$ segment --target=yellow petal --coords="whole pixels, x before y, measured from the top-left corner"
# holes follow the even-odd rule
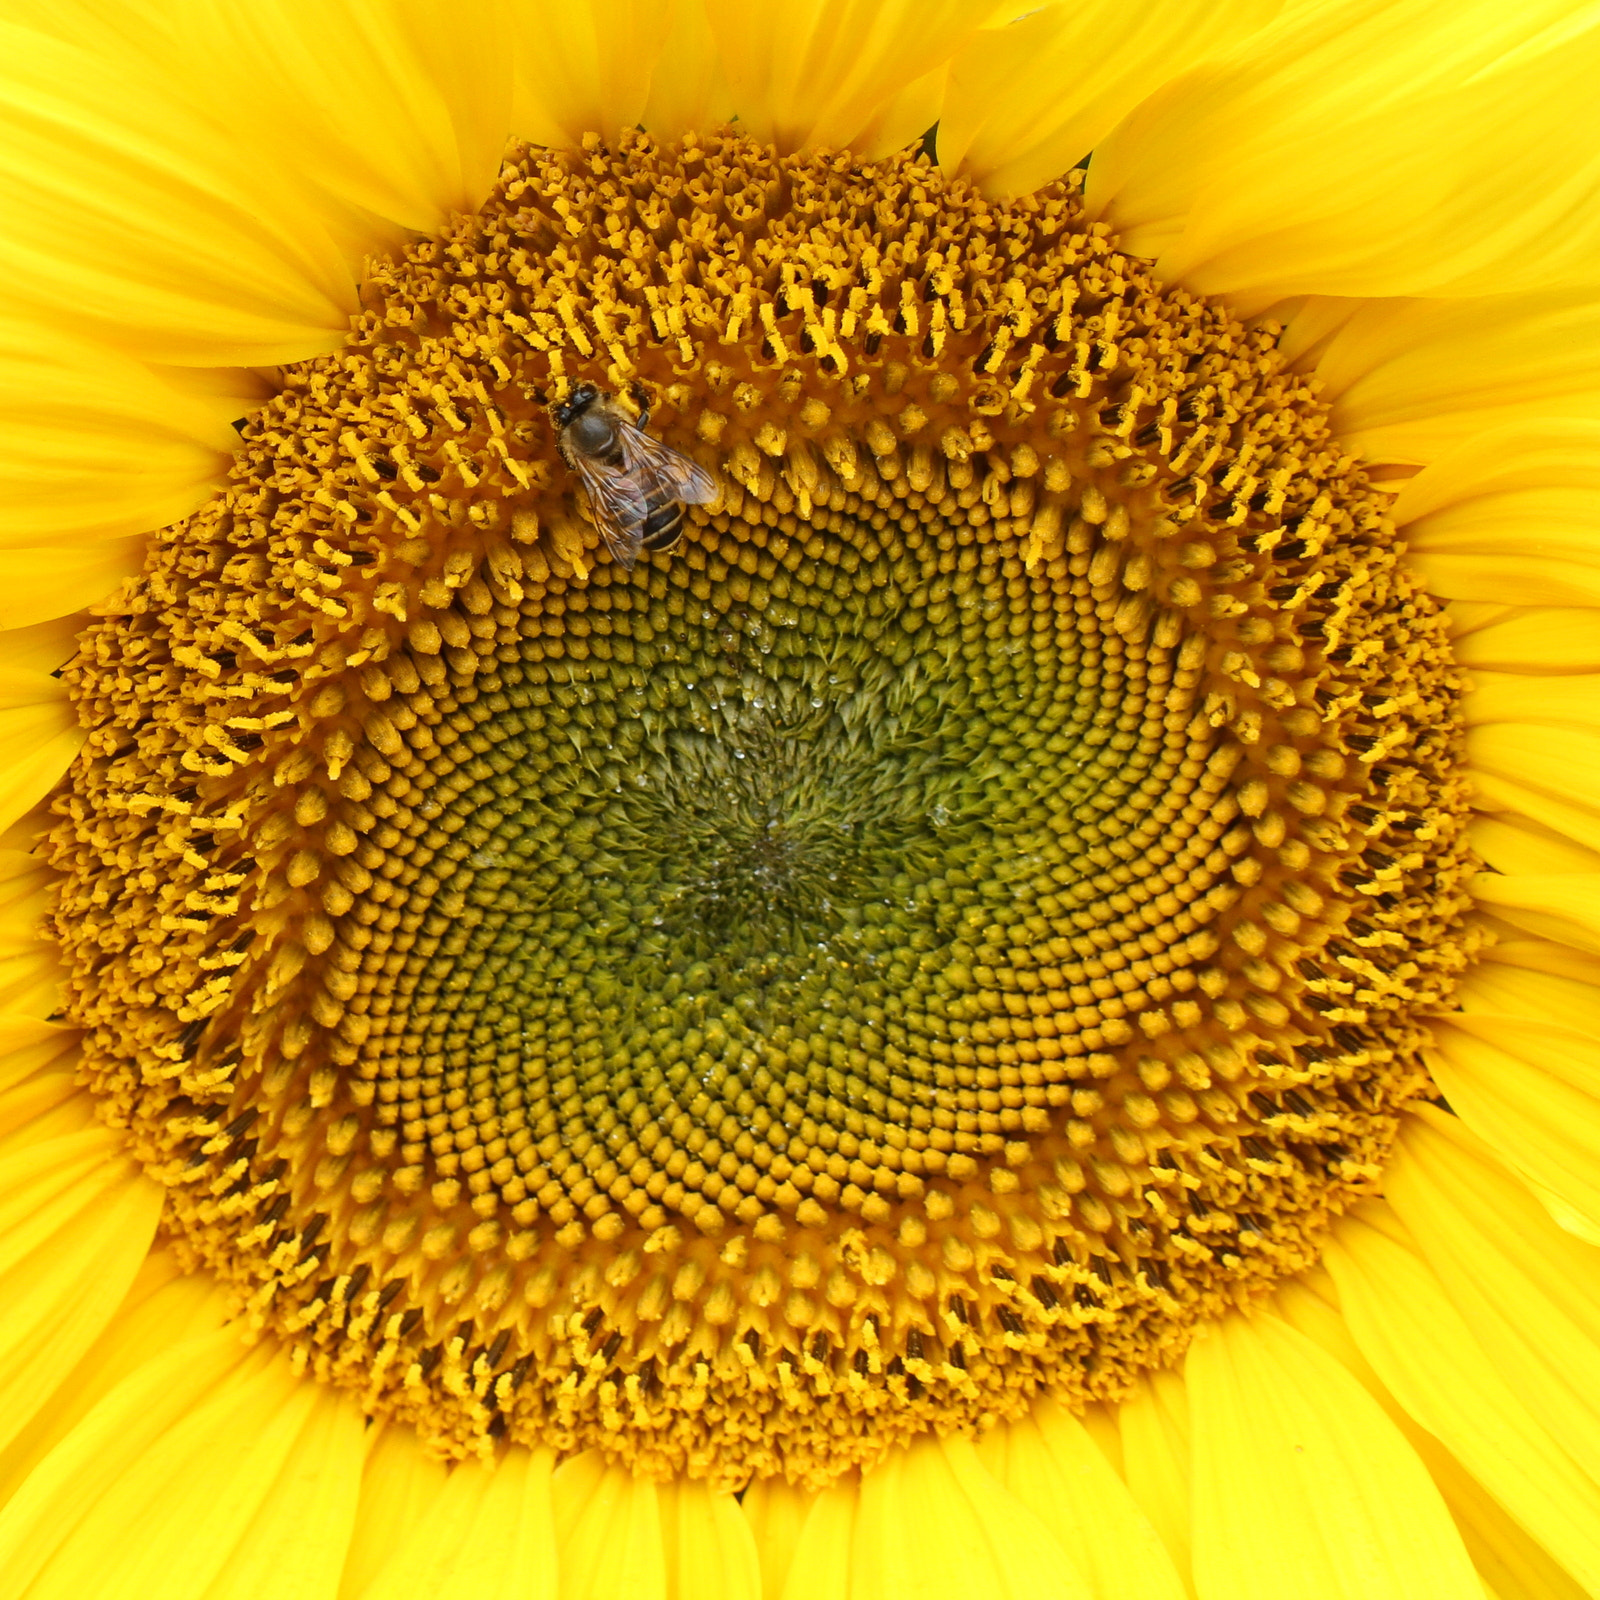
[[[1445,603],[1444,612],[1447,630],[1454,640],[1476,630],[1488,627],[1521,615],[1531,614],[1528,608],[1517,608],[1490,602],[1449,601]]]
[[[1474,851],[1499,872],[1510,874],[1600,873],[1600,853],[1578,844],[1528,818],[1503,813],[1477,816],[1470,825],[1469,834]]]
[[[882,103],[852,140],[851,149],[862,161],[874,161],[894,154],[924,140],[939,122],[948,84],[949,67],[944,63],[914,80]]]
[[[75,1051],[62,1064],[62,1070],[36,1072],[19,1085],[0,1092],[0,1157],[7,1160],[32,1151],[34,1146],[80,1132],[94,1124],[93,1101],[74,1081]]]
[[[93,1127],[0,1156],[0,1448],[12,1440],[87,1351],[122,1302],[154,1237],[165,1192],[123,1156],[121,1139],[101,1127]]]
[[[1600,957],[1579,951],[1568,945],[1530,937],[1523,931],[1506,924],[1497,929],[1497,942],[1480,958],[1484,965],[1509,966],[1571,978],[1591,986],[1600,986]]]
[[[38,546],[0,549],[0,629],[21,629],[81,611],[104,600],[126,579],[138,573],[144,562],[145,542],[143,538],[102,540],[84,545]],[[62,700],[65,691],[57,685]]]
[[[654,1483],[634,1477],[619,1466],[608,1466],[596,1449],[569,1458],[556,1470],[552,1482],[554,1523],[560,1553],[560,1600],[608,1600],[625,1595],[635,1600],[667,1600],[667,1572],[658,1497]]]
[[[1156,1371],[1139,1380],[1116,1410],[1125,1479],[1135,1500],[1162,1539],[1180,1575],[1190,1573],[1190,1440],[1188,1395],[1182,1376],[1170,1371]]]
[[[885,106],[914,82],[947,63],[961,45],[993,12],[992,0],[924,0],[915,6],[903,0],[787,0],[781,5],[752,6],[744,0],[704,0],[724,73],[741,126],[754,138],[775,144],[781,153],[812,147],[852,148],[863,131],[872,127],[882,142],[880,116]],[[905,142],[923,130],[906,129]]]
[[[1466,743],[1477,801],[1487,809],[1519,811],[1591,848],[1600,848],[1600,814],[1595,777],[1600,771],[1600,732],[1499,722],[1471,730]]]
[[[658,1488],[669,1600],[762,1600],[762,1574],[754,1535],[731,1491],[714,1491],[702,1481],[680,1480]]]
[[[62,776],[82,743],[83,735],[68,701],[64,684],[45,676],[35,678],[30,703],[15,703],[22,696],[13,694],[10,704],[0,705],[0,747],[6,751],[6,771],[0,781],[0,833],[35,806]]]
[[[1345,5],[1291,6],[1280,21],[1224,60],[1172,83],[1131,115],[1094,153],[1087,193],[1134,254],[1159,256],[1158,270],[1202,292],[1227,294],[1248,310],[1294,295],[1392,296],[1509,294],[1595,281],[1600,207],[1594,204],[1600,124],[1591,114],[1590,94],[1600,54],[1596,19],[1562,0],[1530,0],[1511,8],[1496,0],[1353,0]]]
[[[177,1345],[222,1328],[226,1317],[226,1299],[209,1275],[182,1275],[170,1254],[158,1248],[145,1257],[129,1291],[98,1338],[14,1440],[0,1452],[0,1506],[5,1505],[30,1474],[116,1388],[148,1362],[162,1356]]]
[[[779,1476],[753,1480],[740,1498],[740,1509],[751,1529],[761,1572],[763,1600],[780,1600],[795,1556],[801,1545],[801,1534],[816,1496],[791,1485]]]
[[[1504,609],[1496,620],[1454,638],[1453,655],[1464,666],[1505,671],[1558,673],[1600,671],[1600,609],[1552,607]]]
[[[550,1491],[554,1453],[514,1447],[493,1467],[475,1462],[459,1464],[433,1494],[417,1506],[409,1528],[394,1528],[389,1560],[362,1589],[351,1587],[348,1563],[341,1595],[347,1600],[413,1600],[421,1594],[432,1600],[556,1600],[558,1561]],[[361,1505],[364,1515],[370,1500],[364,1483]]]
[[[1467,973],[1455,995],[1463,1010],[1472,1015],[1485,1015],[1553,1022],[1600,1039],[1600,984],[1549,972],[1533,971],[1493,959],[1499,947],[1492,947],[1487,956]]]
[[[415,1432],[404,1424],[393,1422],[383,1425],[369,1448],[364,1464],[354,1528],[341,1577],[340,1600],[362,1600],[369,1587],[444,1488],[448,1471],[443,1463],[425,1451]]]
[[[1385,1195],[1484,1350],[1521,1402],[1594,1482],[1600,1485],[1600,1251],[1566,1233],[1458,1120],[1424,1104],[1402,1124],[1402,1137],[1385,1176]]]
[[[237,1332],[226,1331],[176,1346],[126,1379],[37,1467],[0,1516],[0,1597],[61,1600],[92,1594],[99,1600],[235,1600],[250,1595],[291,1594],[298,1600],[333,1600],[356,1506],[364,1441],[362,1419],[354,1403],[327,1386],[293,1377],[287,1359],[263,1347],[241,1359]]]
[[[80,40],[92,36],[100,48],[122,48],[146,55],[161,32],[158,8],[139,4],[102,4],[100,0],[7,0],[7,16],[31,28],[63,39]]]
[[[1394,518],[1404,529],[1413,562],[1438,594],[1463,599],[1533,605],[1590,605],[1600,598],[1600,511],[1596,511],[1596,491],[1600,486],[1600,421],[1549,420],[1510,423],[1473,437],[1448,451],[1406,483],[1394,504]],[[1497,587],[1486,579],[1496,563],[1503,576]]]
[[[232,129],[250,155],[269,151],[338,201],[418,232],[435,231],[454,212],[474,212],[494,185],[511,125],[512,51],[506,47],[513,9],[501,0],[457,0],[447,7],[395,0],[374,4],[321,0],[315,7],[279,0],[239,8],[170,0],[166,8],[174,45],[162,66],[198,87],[210,112]],[[532,19],[533,7],[517,8]]]
[[[677,95],[679,109],[708,101],[718,64],[699,6],[638,0],[603,4],[596,0],[574,0],[568,4],[514,7],[511,17],[516,47],[516,78],[512,117],[516,134],[536,144],[578,147],[586,133],[610,139],[642,121],[655,77],[676,69],[687,77]],[[672,138],[694,122],[661,133]],[[663,86],[670,105],[675,91]]]
[[[0,659],[12,667],[51,674],[66,664],[76,652],[78,634],[91,619],[85,615],[80,614],[59,617],[24,627],[0,632]]]
[[[1194,1575],[1198,1600],[1279,1600],[1287,1590],[1306,1600],[1480,1600],[1478,1580],[1434,1484],[1405,1440],[1349,1371],[1278,1318],[1263,1314],[1248,1319],[1234,1314],[1200,1331],[1185,1362],[1193,1431]]]
[[[0,1453],[0,1506],[4,1506],[31,1473],[117,1386],[146,1363],[185,1341],[218,1330],[226,1319],[227,1305],[213,1280],[205,1275],[185,1276],[166,1250],[152,1250],[144,1259],[129,1291],[96,1341],[32,1419]]]
[[[971,178],[990,196],[1010,196],[1034,190],[1075,166],[1132,109],[1164,83],[1244,39],[1279,13],[1279,0],[1217,5],[1213,0],[1153,0],[1134,8],[1111,0],[1092,0],[1085,4],[1048,4],[1005,26],[980,31],[955,57],[939,122],[937,151],[944,170]]]
[[[1579,1582],[1592,1587],[1600,1577],[1600,1492],[1519,1402],[1424,1262],[1414,1252],[1358,1215],[1340,1221],[1323,1257],[1337,1285],[1343,1315],[1362,1352],[1389,1391]]]
[[[53,946],[40,940],[36,932],[26,942],[19,945],[10,940],[0,940],[0,949],[8,952],[0,956],[0,1006],[27,1015],[46,1016],[57,1011],[61,977],[61,969]]]
[[[38,1021],[38,1010],[21,1013],[0,1013],[0,1035],[22,1041],[0,1061],[0,1152],[13,1155],[23,1142],[36,1143],[40,1136],[34,1121],[57,1104],[81,1098],[83,1102],[69,1118],[56,1118],[55,1133],[75,1132],[93,1120],[93,1102],[75,1085],[79,1054],[78,1032]],[[36,1035],[23,1031],[31,1024],[45,1030]],[[26,1140],[20,1135],[27,1128]]]
[[[315,209],[267,149],[243,150],[137,61],[90,52],[6,22],[0,26],[0,188],[8,221],[0,243],[0,270],[13,304],[33,308],[143,359],[201,365],[254,365],[297,359],[339,346],[355,303],[354,272],[316,217]]]
[[[1585,955],[1566,946],[1533,939],[1501,937],[1469,973],[1456,993],[1464,1011],[1478,1021],[1498,1023],[1502,1032],[1514,1032],[1519,1021],[1554,1023],[1571,1033],[1586,1035],[1591,1042],[1600,1038],[1600,957]],[[1600,1221],[1592,1220],[1526,1166],[1518,1166],[1519,1179],[1561,1229],[1591,1244],[1600,1246]]]
[[[46,937],[43,926],[54,874],[39,858],[18,851],[0,850],[0,1012],[46,1017],[57,1011],[61,970],[54,944]],[[6,675],[0,668],[0,685]]]
[[[1038,1402],[1029,1418],[993,1428],[978,1440],[979,1457],[996,1478],[1047,1526],[1085,1578],[1093,1600],[1183,1600],[1185,1588],[1160,1537],[1083,1425],[1049,1399]]]
[[[74,1047],[0,1092],[0,1161],[10,1162],[32,1154],[35,1147],[95,1128],[106,1131],[95,1119],[93,1099],[74,1082],[80,1052]],[[109,1142],[103,1148],[114,1155],[119,1147]]]
[[[1062,1547],[1033,1512],[983,1468],[969,1439],[927,1440],[892,1452],[863,1476],[853,1534],[850,1600],[929,1600],[980,1595],[998,1600],[1089,1600],[1090,1591],[1070,1564]]]
[[[1545,1550],[1433,1436],[1415,1422],[1389,1392],[1361,1352],[1339,1310],[1337,1291],[1325,1269],[1319,1267],[1280,1286],[1271,1302],[1287,1322],[1327,1351],[1367,1388],[1418,1455],[1439,1490],[1474,1565],[1495,1600],[1585,1600],[1585,1593]]]
[[[781,1588],[776,1590],[777,1600],[852,1600],[852,1548],[860,1490],[854,1481],[846,1480],[812,1496],[798,1545]]]
[[[32,1017],[0,1013],[0,1090],[6,1089],[59,1062],[64,1053],[76,1050],[78,1035],[76,1031]]]
[[[68,337],[45,323],[11,321],[0,328],[0,546],[38,544],[50,540],[84,542],[144,532],[179,519],[203,503],[226,470],[227,455],[237,438],[228,423],[241,410],[184,393],[159,379],[147,366],[112,350]]]
[[[1600,1228],[1600,1051],[1590,1036],[1548,1022],[1457,1014],[1433,1024],[1438,1059],[1430,1058],[1430,1069],[1447,1099],[1463,1120],[1521,1175],[1555,1193],[1593,1225]]]
[[[1295,314],[1284,334],[1288,349],[1317,336],[1335,314],[1339,322],[1316,356],[1314,370],[1332,407],[1332,422],[1346,445],[1373,461],[1426,464],[1480,433],[1509,424],[1554,418],[1600,417],[1600,299],[1587,290],[1562,290],[1523,295],[1458,299],[1308,300]]]
[[[1118,1407],[1105,1403],[1092,1403],[1086,1406],[1080,1420],[1089,1436],[1118,1476],[1125,1480],[1122,1442],[1115,1414]]]
[[[1530,528],[1523,530],[1529,537],[1495,535],[1497,547],[1493,553],[1435,548],[1419,552],[1412,563],[1434,594],[1441,598],[1481,598],[1498,591],[1515,597],[1519,604],[1561,606],[1600,604],[1593,571],[1586,555],[1557,549],[1547,555],[1538,548],[1539,540]],[[1517,554],[1518,549],[1527,549],[1525,558]]]
[[[1479,770],[1472,773],[1472,799],[1479,812],[1500,816],[1515,822],[1529,821],[1570,841],[1585,841],[1579,848],[1600,850],[1600,833],[1596,833],[1597,811],[1591,807],[1565,799],[1558,799],[1545,791],[1528,787],[1496,773]],[[1513,936],[1522,936],[1513,929]]]
[[[1472,674],[1470,691],[1464,699],[1463,708],[1469,727],[1497,722],[1539,723],[1593,728],[1600,725],[1600,674],[1564,674],[1556,676],[1481,671]]]
[[[49,888],[54,876],[51,870],[39,857],[19,851],[0,849],[0,941],[12,943],[29,936],[37,938],[40,924],[49,903]],[[0,698],[10,674],[0,665]]]
[[[679,140],[687,131],[717,127],[734,117],[734,105],[722,71],[711,26],[702,5],[679,2],[656,57],[648,94],[638,121],[654,136],[662,141]]]
[[[1493,907],[1501,918],[1545,938],[1557,940],[1592,953],[1600,953],[1600,874],[1509,875],[1483,872],[1472,879],[1471,888],[1478,903]]]
[[[1501,936],[1466,977],[1456,994],[1465,1012],[1479,1023],[1498,1025],[1501,1034],[1514,1033],[1520,1022],[1556,1023],[1569,1033],[1587,1036],[1591,1050],[1600,1038],[1600,958],[1547,941]],[[1592,1245],[1600,1245],[1600,1222],[1566,1199],[1536,1171],[1513,1161],[1523,1184],[1560,1228]]]

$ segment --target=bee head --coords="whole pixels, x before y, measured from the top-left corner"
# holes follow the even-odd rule
[[[558,428],[566,428],[599,398],[599,391],[593,383],[583,382],[574,386],[566,399],[555,403],[551,408],[552,419]]]

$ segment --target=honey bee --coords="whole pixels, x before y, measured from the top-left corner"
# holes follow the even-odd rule
[[[720,492],[713,476],[688,457],[647,434],[649,407],[642,404],[636,421],[608,393],[586,381],[575,386],[568,397],[550,407],[560,452],[585,487],[595,522],[613,559],[630,571],[641,549],[660,551],[672,550],[681,536],[685,505],[713,503]]]

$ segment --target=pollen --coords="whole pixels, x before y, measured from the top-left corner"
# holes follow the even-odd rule
[[[735,1486],[772,1473],[818,1487],[926,1430],[981,1429],[1048,1392],[1080,1406],[1179,1356],[1194,1328],[1314,1261],[1330,1219],[1378,1186],[1401,1106],[1428,1094],[1426,1022],[1471,960],[1458,684],[1437,610],[1405,570],[1385,508],[1265,329],[1155,280],[1082,213],[1073,181],[1000,205],[914,159],[789,158],[727,133],[677,145],[520,152],[482,212],[372,268],[347,348],[286,369],[213,503],[153,539],[146,571],[101,611],[68,675],[88,743],[54,805],[55,921],[92,1092],[169,1195],[173,1246],[230,1285],[250,1325],[289,1343],[305,1367],[459,1459],[515,1439]],[[614,565],[552,436],[547,407],[581,381],[650,399],[652,433],[717,477],[721,499],[687,511],[679,549]]]

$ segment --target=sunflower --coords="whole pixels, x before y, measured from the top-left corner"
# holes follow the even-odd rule
[[[799,4],[116,0],[14,9],[3,29],[4,373],[0,1162],[0,1597],[542,1597],[552,1600],[1231,1599],[1560,1600],[1600,1592],[1600,802],[1600,565],[1600,153],[1589,109],[1600,23],[1575,4],[1396,0]],[[596,474],[561,430],[588,386],[619,444]],[[676,510],[696,468],[712,497]]]

